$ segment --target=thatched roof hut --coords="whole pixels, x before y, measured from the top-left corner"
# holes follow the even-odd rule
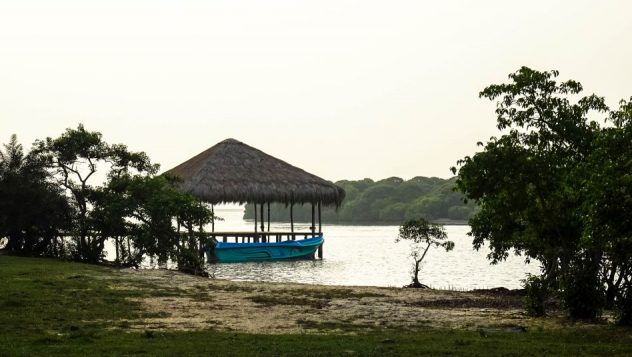
[[[166,172],[181,179],[181,189],[212,204],[231,202],[247,203],[245,202],[263,203],[278,202],[287,204],[320,203],[324,205],[340,205],[345,195],[344,190],[336,185],[236,140],[228,139],[221,142]]]

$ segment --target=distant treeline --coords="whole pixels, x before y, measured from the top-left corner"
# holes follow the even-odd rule
[[[323,223],[399,223],[408,219],[423,217],[433,221],[464,222],[468,220],[477,208],[473,203],[465,204],[461,193],[454,192],[455,178],[447,179],[418,176],[406,181],[397,177],[388,178],[376,182],[368,178],[356,181],[343,180],[335,183],[345,189],[346,196],[341,207],[337,210],[333,207],[323,207],[322,212]],[[271,220],[279,222],[289,222],[290,218],[289,208],[282,204],[271,204]],[[311,222],[311,205],[294,205],[294,218],[296,222]],[[245,208],[244,219],[254,219],[254,207],[249,203]]]

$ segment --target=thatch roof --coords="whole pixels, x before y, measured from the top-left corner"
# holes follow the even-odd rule
[[[264,203],[268,202],[295,203],[315,203],[319,202],[326,205],[340,205],[345,195],[344,190],[336,185],[236,140],[228,138],[170,170],[166,172],[183,180],[179,186],[182,190],[213,204],[228,202],[237,202],[242,203],[249,202]]]

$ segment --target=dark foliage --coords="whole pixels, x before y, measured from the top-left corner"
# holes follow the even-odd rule
[[[524,300],[524,305],[529,315],[539,317],[546,315],[546,301],[549,296],[548,288],[547,288],[546,283],[541,277],[530,275],[524,280],[525,295]]]
[[[604,305],[604,294],[602,281],[600,279],[598,269],[599,262],[589,257],[578,257],[573,261],[567,274],[562,278],[562,296],[565,306],[568,310],[571,316],[578,318],[591,319],[600,315]]]
[[[497,126],[501,133],[501,137],[493,137],[483,146],[483,151],[459,161],[457,188],[481,208],[470,220],[475,249],[489,243],[489,257],[494,263],[505,259],[511,251],[525,256],[526,260],[537,259],[543,266],[542,280],[527,280],[527,286],[535,294],[526,306],[535,313],[541,312],[541,287],[548,287],[550,293],[559,292],[572,317],[596,317],[604,306],[612,306],[618,298],[623,301],[622,286],[632,278],[632,220],[628,213],[632,208],[630,172],[632,159],[632,104],[623,100],[618,111],[612,111],[606,120],[612,123],[604,127],[589,119],[590,112],[609,112],[603,98],[593,95],[582,97],[571,103],[582,91],[582,85],[575,81],[556,82],[558,71],[540,72],[524,67],[509,76],[510,83],[488,86],[479,96],[497,101]]]
[[[67,194],[69,204],[73,207],[73,228],[70,232],[74,242],[73,249],[73,255],[75,259],[95,263],[103,259],[105,241],[110,237],[103,231],[97,231],[94,223],[95,215],[104,197],[102,190],[93,184],[92,180],[99,167],[106,167],[105,172],[110,179],[133,172],[142,175],[154,174],[159,167],[151,164],[146,154],[130,152],[124,145],[110,145],[103,140],[101,133],[88,131],[80,124],[76,129],[68,129],[59,137],[54,139],[50,138],[35,143],[34,153],[45,160],[60,187],[64,189]]]
[[[60,256],[64,254],[64,246],[61,237],[63,231],[69,228],[71,210],[59,188],[50,182],[50,177],[45,168],[42,161],[35,155],[25,155],[14,134],[9,143],[4,146],[4,152],[0,152],[0,237],[8,237],[7,249],[13,253],[32,255]]]
[[[155,175],[159,166],[152,164],[146,154],[131,152],[123,145],[110,145],[103,140],[100,133],[88,131],[80,124],[77,129],[69,129],[58,138],[36,142],[33,150],[25,156],[14,135],[0,156],[0,237],[8,237],[7,248],[14,254],[44,255],[70,258],[92,263],[103,263],[106,241],[114,242],[116,254],[115,263],[128,266],[138,266],[145,257],[161,263],[174,262],[180,270],[202,274],[203,260],[200,254],[200,234],[193,229],[209,222],[212,216],[209,210],[192,196],[179,192],[174,179]],[[102,170],[108,179],[100,185],[92,182],[97,170]]]

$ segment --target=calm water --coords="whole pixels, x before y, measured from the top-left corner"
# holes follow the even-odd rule
[[[399,226],[361,226],[323,225],[324,239],[324,260],[311,261],[247,263],[217,264],[210,266],[209,270],[218,278],[234,280],[247,280],[340,285],[402,286],[410,282],[411,259],[409,253],[409,246],[405,243],[394,243]],[[427,285],[440,288],[453,287],[459,289],[488,288],[502,286],[509,288],[518,288],[526,273],[537,273],[540,267],[536,264],[525,264],[521,257],[510,256],[508,260],[497,265],[490,265],[486,258],[486,250],[476,251],[472,249],[471,239],[465,234],[469,231],[469,226],[446,226],[449,238],[455,242],[455,249],[447,253],[443,250],[430,250],[420,273],[420,280]],[[216,231],[253,230],[254,223],[243,221],[243,209],[216,209],[216,214],[226,220],[216,223]],[[271,223],[271,230],[289,230],[289,224]],[[309,224],[294,226],[307,232]]]

